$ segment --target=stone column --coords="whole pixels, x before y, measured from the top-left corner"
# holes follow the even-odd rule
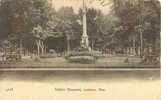
[[[86,12],[86,5],[85,0],[83,0],[83,33],[81,39],[81,46],[84,48],[88,48],[86,49],[90,50],[88,37],[87,32],[87,25]]]

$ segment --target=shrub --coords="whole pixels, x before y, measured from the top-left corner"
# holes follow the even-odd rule
[[[88,64],[93,63],[95,63],[96,59],[95,57],[91,56],[72,56],[68,58],[68,60],[69,62],[82,63]]]
[[[40,60],[41,62],[40,57],[35,57],[34,60],[36,62],[40,62]]]
[[[58,56],[55,54],[47,54],[45,55],[40,55],[40,58],[54,58]]]
[[[81,48],[76,48],[75,50],[70,52],[66,57],[66,58],[69,62],[82,63],[88,63],[86,64],[91,63],[95,63],[97,59],[97,57],[94,53],[89,51],[86,49],[84,49],[80,47]]]

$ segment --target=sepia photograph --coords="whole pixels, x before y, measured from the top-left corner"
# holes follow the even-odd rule
[[[101,100],[160,100],[161,98],[160,78],[161,74],[160,68],[161,44],[161,31],[160,18],[161,8],[160,4],[161,0],[0,0],[0,98],[3,100]]]

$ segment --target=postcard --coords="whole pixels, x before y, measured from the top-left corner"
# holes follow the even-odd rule
[[[160,11],[161,8],[160,3],[161,0],[0,0],[0,99],[3,100],[161,100],[160,75],[160,58],[161,34],[160,30],[161,26]]]

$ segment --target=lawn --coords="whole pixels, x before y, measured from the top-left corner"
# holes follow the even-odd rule
[[[25,67],[29,68],[28,67],[32,68],[32,67],[36,68],[39,67],[52,68],[50,67],[57,68],[63,68],[65,67],[66,68],[68,67],[73,68],[71,67],[78,68],[76,67],[81,68],[79,67],[85,68],[83,67],[88,68],[104,68],[113,67],[118,68],[118,67],[120,68],[125,67],[129,68],[138,67],[158,67],[160,66],[152,65],[144,65],[140,64],[141,59],[138,57],[128,57],[128,61],[126,61],[127,59],[127,57],[120,57],[114,56],[111,56],[107,57],[103,57],[98,59],[96,63],[88,64],[70,63],[72,62],[67,61],[66,59],[62,57],[48,58],[40,58],[26,59],[22,59],[22,61],[14,63],[8,64],[1,64],[0,67]]]

